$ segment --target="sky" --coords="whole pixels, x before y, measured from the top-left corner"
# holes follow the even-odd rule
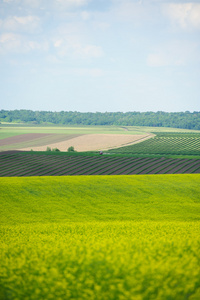
[[[36,111],[68,111],[91,112],[164,111],[168,112],[191,111],[200,111],[200,0],[92,0],[0,0],[0,109],[10,110],[19,109],[28,109]]]

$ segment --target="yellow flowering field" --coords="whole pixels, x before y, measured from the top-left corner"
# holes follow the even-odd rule
[[[199,192],[200,175],[144,175],[139,176],[96,176],[13,178],[0,178],[1,199],[0,244],[0,299],[57,299],[89,299],[178,300],[186,299],[195,300],[200,299],[200,274],[199,203],[200,199]]]

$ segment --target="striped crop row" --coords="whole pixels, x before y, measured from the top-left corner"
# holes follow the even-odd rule
[[[165,133],[159,134],[159,133],[154,137],[144,141],[140,143],[127,146],[116,149],[110,150],[110,152],[118,153],[147,154],[173,154],[194,155],[200,155],[200,134],[195,134],[191,135],[185,134],[171,134]]]
[[[76,175],[120,175],[143,174],[170,174],[193,173],[200,173],[200,159],[177,159],[160,157],[162,158],[140,157],[137,158],[133,157],[121,157],[99,156],[73,156],[63,155],[61,156],[57,155],[49,156],[41,154],[42,155],[37,155],[25,153],[12,153],[6,154],[1,153],[0,158],[0,177],[29,176],[53,176]]]

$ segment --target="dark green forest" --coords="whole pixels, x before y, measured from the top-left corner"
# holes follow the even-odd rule
[[[188,112],[190,111],[182,112],[165,112],[161,111],[155,112],[103,112],[105,113],[99,112],[94,113],[88,112],[81,112],[63,111],[59,112],[43,111],[21,110],[0,110],[0,122],[10,122],[31,124],[40,125],[50,124],[61,125],[105,125],[128,126],[143,126],[164,127],[168,127],[200,130],[200,112]]]

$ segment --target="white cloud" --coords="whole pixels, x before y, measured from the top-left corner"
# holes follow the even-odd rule
[[[73,70],[73,74],[81,76],[88,76],[95,77],[99,77],[103,75],[103,70],[98,68],[77,68]]]
[[[36,8],[40,7],[44,1],[38,0],[21,0],[22,4],[24,4],[29,7]]]
[[[94,45],[87,45],[83,46],[81,45],[77,45],[79,46],[75,48],[75,54],[77,54],[81,56],[91,57],[96,58],[101,57],[103,55],[103,51],[101,47]]]
[[[82,6],[88,3],[90,1],[88,0],[53,0],[56,2],[63,5],[70,6]]]
[[[103,52],[102,47],[91,44],[85,44],[81,43],[79,39],[77,37],[73,36],[68,36],[68,37],[56,39],[53,44],[59,56],[63,57],[68,55],[72,55],[76,57],[83,58],[97,58],[103,56]]]
[[[33,50],[48,51],[49,47],[48,42],[44,41],[40,42],[34,41],[29,40],[31,41],[27,41],[26,43],[28,52],[29,51]]]
[[[43,2],[48,1],[46,0],[3,0],[4,3],[10,4],[17,5],[20,9],[25,6],[31,8],[37,8],[41,6]]]
[[[14,16],[10,16],[3,20],[1,20],[0,27],[1,28],[4,30],[9,31],[19,31],[32,32],[39,28],[40,21],[39,17],[30,15],[22,17]]]
[[[195,29],[200,29],[200,4],[198,3],[194,3],[190,2],[192,3],[174,3],[166,4],[163,6],[164,12],[171,20],[171,21],[179,26],[184,29],[192,29],[197,28]]]
[[[174,66],[178,66],[183,65],[185,64],[185,60],[177,55],[170,55],[164,52],[159,52],[157,53],[149,54],[147,60],[147,64],[152,67],[157,67]]]
[[[55,8],[62,9],[70,9],[81,7],[86,5],[91,1],[89,0],[53,0],[52,3]]]
[[[153,67],[175,66],[182,66],[193,63],[196,63],[200,58],[198,51],[198,48],[196,43],[189,43],[186,41],[176,41],[161,46],[156,49],[149,54],[147,58],[147,65]]]
[[[148,55],[147,60],[147,64],[152,67],[158,67],[165,66],[167,65],[167,61],[163,54],[161,53],[152,53]]]
[[[113,4],[112,9],[112,14],[116,16],[118,20],[119,19],[123,21],[127,21],[131,22],[136,25],[143,25],[148,22],[152,23],[157,23],[159,19],[161,6],[160,3],[150,0],[143,1],[133,0],[112,0]]]
[[[108,29],[110,27],[110,23],[106,22],[97,21],[93,22],[93,23],[95,27],[96,28],[104,31]]]
[[[61,46],[63,42],[63,40],[61,39],[57,40],[54,42],[54,47],[57,48],[61,47]]]
[[[14,50],[14,51],[20,48],[21,46],[21,36],[16,34],[10,33],[5,33],[0,36],[1,53],[2,52],[7,51]]]
[[[58,64],[62,63],[62,61],[58,59],[55,55],[49,55],[46,57],[46,61],[49,63]]]
[[[138,17],[140,18],[148,15],[148,13],[144,6],[139,2],[137,1],[123,0],[125,1],[114,1],[115,8],[114,9],[115,12],[119,17],[127,19],[137,18]]]
[[[102,47],[93,42],[89,36],[88,38],[88,32],[86,27],[84,26],[85,22],[77,23],[72,22],[70,23],[63,24],[54,32],[54,36],[52,40],[56,53],[61,57],[66,57],[66,56],[78,58],[98,58],[104,55]]]
[[[90,16],[90,13],[86,11],[82,11],[81,14],[82,19],[85,21],[89,20]]]
[[[28,40],[24,37],[21,35],[13,33],[5,33],[0,36],[0,53],[3,54],[7,54],[8,52],[19,53],[26,53],[34,50],[47,51],[49,46],[48,47],[48,43],[45,41],[40,42],[36,41]]]
[[[19,9],[40,9],[42,8],[47,10],[52,9],[68,9],[81,7],[86,5],[92,0],[3,0],[3,2],[9,5],[10,4],[16,5]]]
[[[37,23],[39,19],[38,17],[31,16],[28,16],[24,17],[15,17],[16,21],[20,24],[25,25],[32,23]]]

